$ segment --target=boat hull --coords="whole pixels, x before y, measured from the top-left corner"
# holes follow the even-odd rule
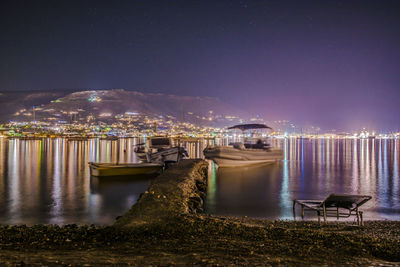
[[[271,164],[276,162],[278,160],[247,160],[243,161],[226,159],[222,158],[213,158],[215,159],[211,159],[219,166],[217,167],[243,167],[255,165],[264,164]]]
[[[240,167],[252,165],[261,164],[273,163],[279,161],[283,159],[283,151],[279,149],[239,149],[231,147],[216,146],[216,147],[205,148],[204,152],[205,158],[212,160],[220,167]]]
[[[179,160],[179,149],[178,147],[175,147],[171,148],[154,153],[148,154],[147,160],[149,161],[147,162],[156,162],[160,163],[169,162],[178,162]]]
[[[144,175],[155,174],[161,172],[163,168],[163,164],[145,163],[122,164],[102,163],[89,163],[90,169],[90,175],[99,177],[110,176],[125,176]]]

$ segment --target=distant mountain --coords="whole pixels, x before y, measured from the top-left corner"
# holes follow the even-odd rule
[[[8,92],[0,92],[0,122],[7,122],[13,119],[15,113],[22,109],[31,110],[33,106],[39,106],[45,104],[50,103],[51,100],[59,98],[71,93],[71,91],[36,91],[30,92],[26,91]]]
[[[249,117],[246,113],[213,97],[200,97],[145,93],[120,89],[114,89],[110,90],[70,91],[17,92],[4,92],[0,93],[0,105],[2,105],[0,113],[0,118],[3,122],[11,120],[21,121],[32,120],[33,116],[38,120],[45,120],[51,118],[67,119],[73,116],[81,118],[92,116],[97,119],[106,118],[113,118],[117,115],[132,114],[143,114],[152,117],[167,116],[174,120],[206,125],[229,125],[230,123],[237,122],[237,117],[245,118]]]

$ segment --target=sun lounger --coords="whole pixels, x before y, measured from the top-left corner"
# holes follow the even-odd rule
[[[293,215],[296,220],[296,204],[299,204],[301,207],[301,215],[303,220],[305,211],[311,210],[316,212],[318,217],[318,222],[320,222],[320,217],[324,217],[324,222],[326,223],[328,217],[335,217],[338,219],[341,217],[345,217],[356,216],[358,226],[363,225],[363,213],[358,208],[372,198],[371,196],[361,195],[337,194],[331,194],[324,200],[293,200]]]

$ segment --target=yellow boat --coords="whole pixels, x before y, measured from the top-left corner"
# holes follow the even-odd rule
[[[99,177],[108,176],[119,176],[142,175],[147,175],[154,174],[158,173],[162,171],[164,166],[163,164],[151,163],[118,163],[120,164],[112,163],[97,163],[89,162],[90,170],[90,175]]]

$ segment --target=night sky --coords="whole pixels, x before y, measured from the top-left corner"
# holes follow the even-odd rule
[[[2,0],[0,4],[0,91],[88,88],[96,89],[123,88],[142,91],[184,95],[214,96],[268,120],[287,119],[305,126],[316,125],[325,129],[352,130],[364,127],[386,131],[400,130],[400,1],[255,1],[191,0],[177,1],[76,1]]]

